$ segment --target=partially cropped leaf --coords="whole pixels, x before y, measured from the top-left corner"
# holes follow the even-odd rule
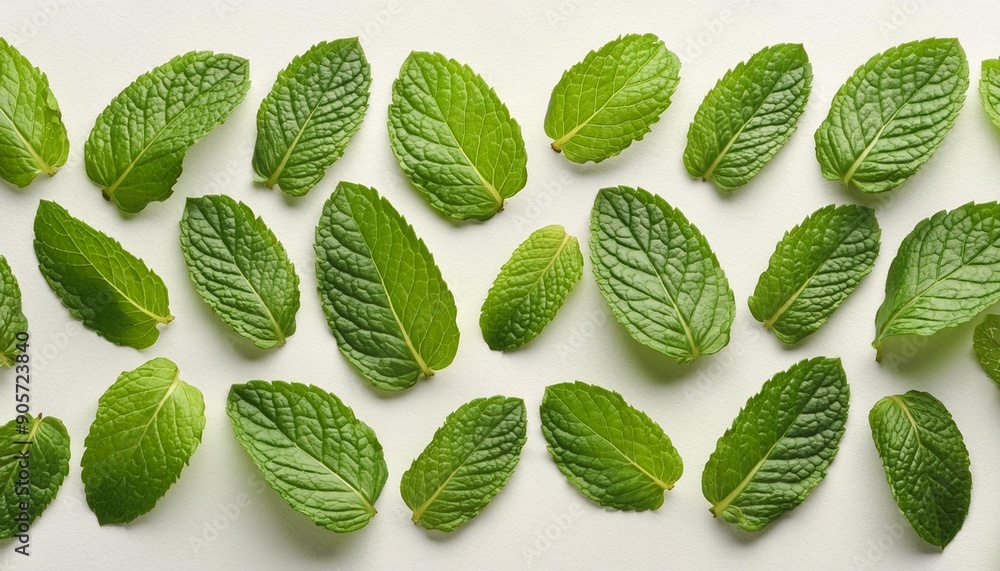
[[[797,342],[816,331],[846,299],[872,269],[880,247],[880,230],[873,209],[855,205],[835,206],[829,205],[811,214],[803,222],[786,233],[772,255],[767,269],[761,274],[754,293],[749,299],[750,312],[781,340],[787,343]]]
[[[716,353],[728,344],[730,331],[735,314],[735,299],[727,279],[706,239],[686,217],[659,197],[644,190],[621,186],[599,190],[591,215],[591,259],[598,286],[617,319],[637,341],[681,362],[689,362],[703,355]]]
[[[18,339],[18,333],[27,331],[28,323],[22,309],[22,301],[21,292],[17,281],[5,257],[0,256],[0,366],[11,367],[14,363],[15,359],[21,352],[18,346],[23,340]]]
[[[0,481],[2,485],[2,503],[0,507],[0,539],[11,539],[15,534],[25,532],[18,527],[22,524],[29,526],[55,498],[69,470],[70,450],[69,435],[63,423],[55,418],[25,414],[21,423],[15,419],[0,427]],[[22,476],[22,469],[27,469],[28,478]],[[22,502],[27,504],[27,508],[22,510]],[[26,511],[28,520],[23,520]]]
[[[515,349],[533,340],[555,316],[570,292],[582,276],[583,259],[577,238],[567,234],[562,226],[553,225],[536,230],[514,252],[508,262],[504,264],[488,294],[481,311],[480,326],[484,338],[491,349],[506,351]]]
[[[981,97],[981,103],[994,125],[1000,128],[1000,58],[985,60],[982,62],[981,73],[981,77],[979,85],[979,89]]]
[[[318,43],[303,54],[294,58],[287,68],[280,72],[271,91],[261,104],[257,117],[257,139],[253,157],[253,167],[257,175],[256,180],[271,188],[277,186],[289,196],[303,196],[323,178],[326,169],[342,156],[349,142],[359,128],[368,108],[370,68],[357,37]]]
[[[62,207],[54,202],[41,200],[34,223],[34,247],[41,271],[49,285],[76,319],[113,343],[143,349],[152,345],[158,337],[157,325],[170,323],[174,318],[169,311],[167,289],[161,278],[148,268],[143,261],[125,250],[116,240],[73,217]]]
[[[342,181],[326,203],[316,231],[316,268],[319,292],[326,317],[342,354],[376,387],[387,390],[401,390],[414,385],[420,376],[430,376],[453,361],[459,341],[455,301],[425,244],[390,203],[371,188]]]
[[[870,411],[869,420],[875,445],[882,460],[890,490],[901,512],[924,540],[943,549],[961,529],[970,506],[972,480],[969,454],[960,431],[945,406],[929,393],[911,390],[905,394],[883,398]]]
[[[575,382],[552,385],[546,388],[540,410],[542,429],[550,453],[559,469],[580,492],[597,504],[614,509],[629,511],[655,510],[663,504],[664,490],[671,490],[683,471],[682,460],[663,429],[643,412],[629,405],[619,394],[595,385]]]
[[[67,161],[69,149],[69,143],[59,107],[45,74],[31,63],[15,48],[0,37],[0,177],[19,187],[26,187],[41,173],[51,176]]]
[[[778,44],[763,49],[725,74],[705,97],[689,128],[683,159],[689,175],[713,182],[718,189],[728,191],[747,184],[780,149],[796,129],[798,119],[805,108],[811,87],[812,68],[802,44]]]
[[[816,153],[825,178],[871,193],[891,190],[915,173],[934,153],[952,126],[964,103],[969,83],[969,69],[965,53],[957,39],[931,39],[900,44],[873,57],[855,71],[834,97],[829,114],[815,133]]]
[[[284,248],[261,218],[255,216],[248,206],[227,196],[211,195],[198,198],[188,198],[180,226],[180,241],[190,276],[198,293],[214,312],[242,336],[264,349],[282,345],[295,330],[295,316],[299,306],[299,278]]]
[[[704,496],[712,504],[711,513],[748,531],[758,531],[786,512],[798,506],[823,479],[837,452],[848,414],[849,386],[839,359],[819,357],[799,362],[766,382],[759,393],[750,398],[731,426],[720,439],[703,472],[702,485]]]
[[[371,428],[355,417],[354,412],[334,395],[314,386],[297,383],[253,381],[233,385],[228,396],[227,411],[237,439],[268,483],[295,510],[309,517],[318,525],[339,533],[354,531],[367,525],[376,512],[374,505],[387,479],[387,469],[381,446]]]
[[[98,117],[84,148],[86,168],[89,178],[102,189],[105,199],[112,201],[124,212],[134,213],[143,210],[150,202],[166,200],[173,192],[173,186],[181,175],[184,157],[189,147],[222,123],[243,99],[249,87],[249,64],[244,58],[209,52],[188,52],[142,75],[120,93]]]
[[[156,358],[134,370],[123,372],[118,379],[99,399],[96,418],[85,441],[85,451],[81,461],[83,482],[88,503],[101,525],[127,523],[150,511],[177,479],[200,443],[205,423],[205,408],[202,393],[196,388],[181,380],[177,366],[166,358]]]
[[[525,186],[527,178],[525,147],[520,128],[490,86],[468,66],[437,53],[412,52],[403,65],[393,86],[388,125],[392,149],[405,175],[439,213],[452,219],[465,220],[472,219],[487,220],[503,209],[505,200],[512,197]]]
[[[575,163],[599,162],[620,153],[635,141],[641,140],[668,107],[679,80],[680,60],[653,34],[629,34],[612,41],[587,56],[564,73],[552,92],[545,119],[545,134],[553,139],[552,148]]]
[[[526,411],[522,399],[495,396],[490,398],[480,398],[465,404],[447,417],[443,426],[437,430],[431,442],[402,476],[401,493],[405,502],[413,511],[412,520],[427,529],[451,531],[463,525],[486,507],[503,487],[513,472],[526,439]]]
[[[950,211],[941,211],[917,224],[913,231],[903,240],[889,269],[885,289],[885,299],[875,315],[876,334],[873,344],[881,357],[882,342],[888,337],[907,334],[930,335],[942,329],[965,323],[1000,300],[1000,205],[994,202],[976,204],[969,203]]]
[[[1000,385],[1000,315],[992,314],[987,316],[976,328],[974,334],[974,351],[981,366],[993,381]]]

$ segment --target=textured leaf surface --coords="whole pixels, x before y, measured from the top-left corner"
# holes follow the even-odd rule
[[[152,202],[166,200],[173,192],[172,188],[182,172],[183,160],[189,147],[222,123],[243,99],[249,87],[249,64],[244,58],[209,52],[190,52],[177,57],[143,75],[119,94],[99,116],[84,148],[87,174],[94,183],[101,187],[105,198],[113,202],[124,212],[139,212]]]
[[[152,345],[158,337],[157,325],[170,323],[174,318],[169,311],[167,289],[161,278],[148,268],[142,260],[129,253],[114,239],[71,216],[64,208],[53,202],[41,200],[34,223],[34,246],[40,269],[48,284],[68,309],[71,315],[113,343],[143,349]]]
[[[705,97],[689,128],[683,159],[689,175],[713,182],[718,189],[728,191],[747,184],[774,156],[796,130],[797,122],[806,105],[811,87],[812,67],[801,44],[778,44],[763,49],[725,74]]]
[[[880,230],[873,209],[855,205],[835,206],[831,205],[816,211],[784,235],[772,255],[767,269],[761,274],[754,293],[749,299],[750,312],[781,340],[787,343],[797,342],[816,331],[846,299],[873,268],[880,247]]]
[[[618,154],[637,140],[641,140],[671,103],[670,99],[679,82],[680,60],[653,34],[629,34],[621,37],[592,52],[564,73],[551,95],[545,119],[545,133],[553,139],[552,148],[575,163],[599,162]]]
[[[22,301],[21,292],[17,281],[5,257],[0,256],[0,366],[11,367],[17,355],[21,352],[17,346],[20,342],[17,338],[18,332],[27,331],[28,323],[22,309]]]
[[[461,526],[484,509],[504,486],[514,470],[526,439],[526,410],[521,398],[493,397],[476,399],[463,405],[447,417],[443,426],[437,430],[431,442],[402,476],[401,493],[405,502],[413,511],[413,521],[428,529],[451,531]]]
[[[917,171],[934,153],[952,126],[964,103],[969,83],[969,70],[965,53],[957,39],[931,39],[900,44],[873,57],[855,71],[834,97],[829,114],[815,134],[816,152],[825,178],[871,193],[892,190]]]
[[[180,225],[180,241],[190,276],[198,293],[213,310],[239,334],[264,349],[284,344],[287,337],[295,332],[295,315],[299,307],[299,278],[284,248],[261,218],[256,217],[249,207],[226,196],[212,195],[198,198],[189,198]]]
[[[472,219],[487,220],[503,209],[504,200],[512,197],[525,186],[527,179],[525,147],[520,128],[490,86],[468,66],[436,53],[412,52],[403,65],[393,86],[392,101],[389,107],[389,133],[393,151],[405,175],[439,213],[450,218],[462,220]]]
[[[260,470],[268,484],[284,498],[293,509],[309,517],[318,525],[336,532],[350,532],[364,527],[376,513],[374,505],[387,479],[387,470],[381,446],[371,428],[356,418],[352,410],[334,395],[314,386],[297,383],[252,381],[245,384],[234,384],[230,390],[227,408],[237,439]]]
[[[85,451],[81,461],[83,481],[88,503],[101,525],[127,523],[150,511],[177,479],[200,443],[205,423],[205,408],[202,392],[181,380],[177,366],[165,358],[156,358],[132,371],[124,372],[99,400],[96,418],[85,441]]]
[[[700,356],[716,353],[727,345],[735,311],[734,295],[714,253],[703,235],[684,215],[661,198],[644,190],[621,186],[599,190],[592,210],[590,247],[593,270],[600,290],[618,320],[637,341],[681,362],[691,361]]]
[[[663,504],[663,490],[671,490],[683,471],[682,460],[663,429],[643,412],[629,405],[619,394],[595,385],[576,382],[547,386],[540,409],[542,429],[550,453],[559,469],[575,487],[589,499],[605,507],[629,511],[655,510]]]
[[[992,314],[987,316],[976,328],[974,334],[974,351],[981,366],[993,381],[1000,385],[1000,315]]]
[[[703,472],[702,485],[704,496],[712,504],[711,513],[748,531],[758,531],[786,512],[798,506],[823,479],[836,453],[848,414],[849,392],[846,376],[839,359],[819,357],[799,362],[766,382],[759,393],[750,398],[731,426],[720,439]]]
[[[451,363],[457,351],[459,336],[454,299],[424,243],[391,204],[373,189],[342,181],[326,203],[316,231],[316,268],[319,292],[326,317],[341,352],[374,386],[387,390],[402,390],[415,384],[420,375],[429,376]]]
[[[951,415],[941,402],[928,393],[911,390],[905,394],[886,397],[876,403],[869,415],[873,438],[882,461],[891,492],[902,513],[921,537],[931,544],[944,548],[960,530],[969,510],[972,483],[969,454],[961,434]]]
[[[989,59],[982,62],[979,89],[983,107],[987,113],[994,125],[1000,128],[1000,59]]]
[[[257,138],[253,158],[253,167],[259,181],[271,189],[276,185],[289,196],[303,196],[323,178],[326,169],[342,156],[348,143],[360,127],[368,107],[370,76],[370,68],[357,37],[319,43],[297,57],[279,74],[271,91],[261,104],[257,117]]]
[[[19,425],[15,419],[0,427],[0,481],[2,485],[3,502],[0,506],[0,539],[11,539],[17,531],[17,523],[30,524],[41,515],[56,496],[69,470],[70,450],[69,434],[61,421],[53,417],[25,415],[26,423]],[[27,457],[30,474],[26,481],[20,477],[21,463]],[[20,502],[29,502],[27,522],[18,522],[15,518],[23,517]],[[19,428],[24,428],[25,432],[20,432]]]
[[[536,230],[514,252],[508,262],[504,264],[488,294],[481,311],[480,326],[484,338],[491,349],[506,351],[516,349],[534,339],[555,316],[570,292],[582,276],[583,259],[577,238],[567,234],[562,226],[553,225]]]

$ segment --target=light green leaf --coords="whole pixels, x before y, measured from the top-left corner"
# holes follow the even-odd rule
[[[749,299],[750,312],[781,340],[787,343],[796,343],[816,331],[858,286],[863,278],[872,270],[880,245],[880,230],[873,209],[855,205],[831,206],[821,208],[808,216],[803,222],[786,233],[771,256],[768,267],[760,276],[754,293]]]
[[[683,363],[717,352],[727,345],[735,311],[735,299],[727,279],[706,239],[694,225],[661,198],[642,189],[620,186],[599,190],[591,215],[591,259],[598,286],[617,319],[637,341]]]
[[[257,137],[252,166],[258,176],[254,179],[272,189],[276,185],[289,196],[303,196],[323,178],[326,169],[342,156],[349,142],[359,128],[368,108],[370,68],[357,37],[318,43],[303,54],[294,58],[287,68],[280,72],[271,91],[261,104],[257,117]]]
[[[979,89],[981,97],[981,103],[994,125],[1000,128],[1000,59],[989,59],[982,62],[980,83],[979,84]]]
[[[0,256],[0,366],[9,367],[13,366],[16,358],[22,351],[17,347],[24,342],[18,339],[18,333],[27,331],[28,323],[22,309],[22,301],[21,292],[16,279],[5,257]]]
[[[758,531],[786,512],[798,506],[823,479],[838,450],[849,408],[849,386],[839,359],[819,357],[799,362],[766,382],[759,393],[750,398],[731,426],[719,440],[704,469],[702,480],[703,495],[712,504],[711,513],[748,531]]]
[[[934,153],[952,126],[964,103],[969,83],[969,70],[965,53],[957,39],[931,39],[900,44],[873,57],[855,71],[834,97],[829,114],[815,133],[816,152],[824,177],[847,186],[852,184],[864,192],[873,193],[891,190],[915,173]]]
[[[421,375],[428,377],[451,363],[457,351],[459,339],[455,301],[425,244],[390,203],[371,188],[342,181],[326,203],[316,231],[316,268],[319,292],[324,311],[341,353],[376,387],[387,390],[401,390],[413,386]]]
[[[81,461],[83,481],[88,503],[101,525],[127,523],[150,511],[177,479],[200,443],[205,423],[205,408],[202,393],[179,378],[178,368],[172,361],[157,357],[134,370],[123,372],[118,379],[99,399],[96,418],[85,441],[85,451]]]
[[[890,490],[901,512],[924,540],[943,549],[961,529],[970,506],[972,480],[969,454],[960,431],[945,406],[929,393],[911,390],[905,394],[883,398],[870,411],[869,420],[875,445],[882,460]]]
[[[680,60],[653,34],[629,34],[612,41],[587,56],[564,73],[552,92],[545,119],[545,133],[553,139],[552,148],[575,163],[600,162],[620,153],[634,141],[641,140],[671,103],[670,99],[679,82]]]
[[[144,74],[119,94],[99,116],[84,148],[86,168],[89,179],[102,188],[105,199],[112,201],[124,212],[137,213],[152,202],[166,200],[173,192],[172,187],[181,175],[184,157],[189,147],[222,123],[243,99],[249,87],[249,64],[244,58],[209,52],[188,52]]]
[[[174,318],[169,311],[167,289],[161,278],[148,268],[143,261],[123,249],[119,242],[73,217],[62,207],[54,202],[41,200],[34,223],[34,246],[40,269],[48,284],[76,319],[113,343],[143,349],[152,345],[158,337],[157,325],[170,323]]]
[[[33,416],[25,414],[21,423],[14,419],[0,427],[0,476],[3,498],[0,508],[0,539],[9,539],[24,531],[19,525],[30,526],[44,511],[55,498],[69,470],[70,450],[70,439],[64,423],[53,417]],[[29,475],[26,479],[21,477],[22,464],[27,459]],[[27,521],[20,521],[25,510],[28,515]],[[27,502],[27,509],[22,511],[22,502]]]
[[[479,398],[463,405],[447,417],[443,426],[436,431],[431,442],[403,475],[400,487],[403,500],[413,511],[412,520],[427,529],[451,531],[463,525],[484,509],[504,486],[516,467],[526,438],[526,411],[523,399],[495,396],[488,398]]]
[[[984,370],[993,381],[1000,385],[1000,315],[992,314],[987,316],[976,328],[974,334],[974,350],[978,360]]]
[[[67,161],[69,149],[69,143],[59,107],[45,74],[35,67],[15,48],[0,37],[0,177],[19,187],[27,187],[41,172],[51,177]]]
[[[295,316],[299,306],[299,278],[284,248],[261,218],[255,216],[249,207],[226,196],[210,195],[198,198],[188,198],[180,226],[180,241],[190,276],[198,293],[214,312],[242,336],[264,349],[282,345],[295,330]]]
[[[747,184],[773,157],[787,141],[796,129],[798,119],[805,108],[811,88],[812,68],[802,44],[778,44],[763,49],[725,74],[703,100],[689,128],[683,159],[689,175],[711,181],[720,190],[729,191]]]
[[[312,385],[282,382],[251,381],[245,384],[234,384],[229,392],[227,411],[237,439],[268,483],[295,510],[309,517],[318,525],[339,533],[362,529],[376,514],[375,505],[387,478],[387,469],[381,446],[371,428],[355,417],[354,412],[334,395]]]
[[[577,238],[567,234],[562,226],[552,225],[536,230],[516,249],[495,280],[481,309],[480,324],[484,339],[492,350],[508,351],[520,347],[534,339],[555,316],[570,292],[582,276],[583,259]]]
[[[520,128],[490,86],[468,66],[437,53],[412,52],[403,65],[393,86],[388,125],[392,149],[405,175],[439,214],[458,220],[487,220],[503,209],[505,200],[512,197],[524,187],[527,181],[526,152]]]

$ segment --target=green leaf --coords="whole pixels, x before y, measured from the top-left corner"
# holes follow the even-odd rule
[[[943,549],[961,529],[970,505],[972,480],[969,454],[960,431],[945,406],[929,393],[911,390],[905,394],[883,398],[870,411],[869,420],[875,445],[882,460],[890,490],[900,510],[921,538]]]
[[[484,509],[504,486],[514,470],[526,439],[526,411],[523,399],[495,396],[488,398],[479,398],[463,405],[447,417],[443,426],[436,431],[431,442],[403,475],[400,487],[403,500],[413,511],[412,520],[427,529],[451,531],[463,525]]]
[[[520,347],[534,339],[555,316],[570,292],[582,276],[583,259],[577,238],[567,234],[562,226],[552,225],[536,230],[516,249],[495,280],[481,309],[480,324],[484,339],[492,350],[509,351]]]
[[[69,435],[63,423],[54,417],[33,416],[25,414],[21,423],[14,419],[0,427],[0,479],[3,483],[3,500],[0,506],[0,539],[9,539],[23,531],[18,529],[19,524],[30,525],[56,497],[57,493],[69,471],[70,443]],[[25,459],[29,462],[29,477],[25,479],[20,475]],[[27,521],[19,521],[24,511],[29,515]],[[28,502],[27,510],[21,510],[21,502]]]
[[[280,72],[271,91],[261,104],[257,117],[257,139],[253,157],[253,167],[257,175],[255,180],[271,188],[276,185],[289,196],[303,196],[323,178],[326,169],[342,156],[348,143],[358,130],[368,108],[370,77],[370,68],[357,37],[318,43],[303,54],[294,58],[287,68]]]
[[[0,256],[0,366],[11,367],[21,352],[17,345],[24,343],[17,338],[18,333],[27,331],[28,323],[22,309],[22,301],[21,292],[16,279],[5,257]]]
[[[250,84],[248,61],[240,57],[203,51],[184,54],[142,75],[119,94],[99,116],[84,148],[86,168],[89,179],[102,188],[105,199],[112,201],[124,212],[137,213],[152,202],[166,200],[173,192],[172,187],[181,175],[183,160],[188,148],[224,121],[245,96]]]
[[[229,392],[227,411],[237,439],[268,483],[295,510],[309,517],[318,525],[339,533],[362,529],[376,514],[375,505],[387,478],[387,469],[381,446],[371,428],[355,417],[353,411],[334,395],[312,385],[282,382],[251,381],[245,384],[234,384]]]
[[[35,67],[15,48],[0,37],[0,177],[19,187],[26,187],[41,173],[51,176],[67,161],[69,149],[69,143],[59,107],[45,74]]]
[[[392,149],[405,175],[438,213],[456,220],[487,220],[503,209],[505,200],[517,194],[527,183],[526,152],[520,128],[490,86],[468,66],[437,53],[411,52],[393,85],[388,124]]]
[[[428,377],[451,363],[457,351],[459,339],[455,301],[425,244],[390,203],[371,188],[342,181],[326,203],[316,231],[316,266],[318,289],[326,317],[341,352],[358,371],[376,387],[387,390],[401,390],[413,386],[421,375]]]
[[[767,269],[761,274],[754,293],[749,299],[750,312],[781,340],[787,343],[795,343],[818,330],[872,269],[880,247],[880,230],[873,209],[856,205],[830,206],[819,209],[785,234],[772,255]]]
[[[227,196],[211,195],[198,198],[188,198],[180,226],[180,238],[183,254],[192,280],[199,295],[219,316],[239,334],[264,349],[282,345],[295,330],[295,316],[299,306],[299,278],[284,248],[261,218],[255,216],[248,206]]]
[[[54,202],[41,200],[34,223],[34,246],[40,269],[48,284],[76,319],[113,343],[143,349],[152,345],[158,337],[157,325],[170,323],[174,318],[169,311],[167,289],[161,278],[148,268],[143,261],[123,249],[119,242],[73,217],[62,207]]]
[[[1000,128],[1000,59],[990,59],[982,61],[981,73],[981,77],[979,85],[982,105],[993,123],[996,127]]]
[[[683,160],[689,175],[711,181],[719,190],[730,191],[746,184],[770,161],[796,130],[797,120],[805,108],[811,88],[812,68],[802,44],[778,44],[763,49],[725,74],[703,100],[689,128]]]
[[[558,468],[582,494],[597,504],[614,509],[629,511],[655,510],[663,504],[663,490],[671,490],[683,471],[682,460],[663,429],[644,413],[629,405],[619,394],[595,385],[573,382],[547,386],[540,409],[542,429],[550,453]]]
[[[165,358],[156,358],[134,370],[123,372],[118,379],[99,399],[96,418],[85,441],[85,451],[81,461],[83,482],[88,503],[101,525],[127,523],[150,511],[176,480],[200,443],[205,423],[205,408],[202,392],[180,379],[177,366]]]
[[[877,359],[881,358],[882,343],[887,337],[907,334],[930,335],[942,329],[965,323],[1000,300],[1000,205],[994,202],[976,204],[969,203],[951,211],[941,211],[919,223],[903,241],[889,269],[885,289],[885,299],[875,315],[876,334],[873,344],[877,351]]]
[[[598,286],[617,319],[637,341],[683,363],[717,352],[727,345],[735,311],[735,299],[727,279],[706,239],[694,225],[661,198],[642,189],[620,186],[599,190],[591,215],[591,259]]]
[[[719,440],[704,469],[702,480],[703,495],[712,504],[711,513],[748,531],[758,531],[786,512],[798,506],[822,480],[835,456],[848,414],[849,386],[839,359],[819,357],[799,362],[766,382],[759,393],[750,398],[731,426]]]
[[[634,141],[641,140],[671,103],[670,99],[679,82],[680,60],[653,34],[629,34],[612,41],[587,56],[564,73],[552,92],[545,119],[545,134],[553,139],[552,148],[573,162],[584,163],[589,161],[600,162],[620,153]]]
[[[974,350],[978,360],[983,369],[993,381],[1000,385],[1000,315],[992,314],[987,316],[976,328],[974,334]]]
[[[900,44],[873,57],[855,71],[834,97],[829,114],[815,133],[816,153],[825,178],[872,193],[891,190],[915,173],[934,153],[952,126],[963,105],[969,84],[969,70],[965,53],[957,39],[931,39]]]

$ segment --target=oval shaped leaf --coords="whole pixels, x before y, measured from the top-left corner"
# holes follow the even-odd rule
[[[55,417],[22,415],[23,423],[15,419],[0,427],[0,480],[3,486],[3,497],[0,506],[0,539],[10,539],[16,534],[25,532],[21,525],[30,526],[44,511],[55,498],[69,471],[70,449],[70,438],[64,424]],[[25,479],[21,473],[27,460],[29,476]],[[26,511],[27,521],[21,519]],[[22,508],[25,501],[28,508]]]
[[[974,334],[974,350],[978,360],[983,369],[993,381],[1000,385],[1000,315],[992,314],[986,316],[983,321],[976,328]]]
[[[22,297],[18,283],[5,257],[0,256],[0,366],[9,367],[14,365],[16,357],[22,352],[18,346],[24,344],[22,340],[18,339],[18,333],[27,331],[28,323],[22,309]]]
[[[1000,58],[997,59],[990,59],[982,61],[981,70],[981,76],[979,86],[982,105],[993,124],[1000,129]]]

